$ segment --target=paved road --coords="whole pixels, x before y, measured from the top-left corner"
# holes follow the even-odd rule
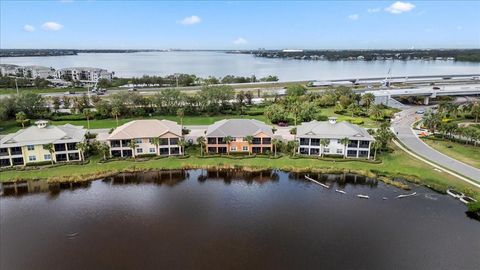
[[[452,171],[469,178],[480,184],[480,169],[478,169],[466,164],[449,157],[435,150],[426,144],[420,139],[417,136],[411,128],[411,126],[420,116],[414,113],[419,109],[428,107],[413,107],[399,113],[400,116],[396,118],[392,124],[393,129],[397,134],[398,139],[412,151],[416,154],[437,164]]]

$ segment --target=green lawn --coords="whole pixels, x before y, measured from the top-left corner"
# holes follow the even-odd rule
[[[31,93],[35,93],[39,94],[44,93],[64,93],[71,90],[77,92],[77,93],[82,92],[86,92],[86,88],[45,88],[41,89],[33,88],[19,88],[19,92],[22,93],[26,92]],[[14,88],[0,88],[0,95],[11,94],[16,94],[16,89]]]
[[[480,168],[480,146],[476,147],[446,140],[438,139],[431,139],[425,138],[423,141],[433,148],[442,153],[453,158],[468,164],[477,168]]]
[[[341,171],[350,170],[358,173],[369,174],[373,172],[390,176],[403,176],[441,190],[452,187],[472,195],[480,200],[480,190],[447,174],[436,171],[432,167],[413,158],[398,148],[395,152],[381,156],[383,162],[379,164],[367,163],[359,161],[336,162],[311,159],[293,159],[286,156],[278,159],[260,158],[233,159],[216,157],[212,158],[200,158],[193,155],[186,159],[170,158],[137,162],[131,161],[116,161],[105,163],[98,163],[99,158],[93,158],[89,164],[83,165],[68,165],[38,170],[12,171],[7,171],[0,173],[0,181],[9,181],[17,179],[62,179],[74,177],[80,178],[94,178],[103,172],[116,172],[132,170],[165,169],[221,167],[240,167],[262,169],[305,170],[313,171],[318,170],[334,170]]]
[[[207,125],[212,124],[216,121],[224,119],[234,118],[238,118],[255,119],[269,123],[269,121],[262,115],[257,116],[239,115],[218,115],[216,116],[185,116],[183,122],[184,120],[184,125]],[[111,119],[90,120],[90,129],[105,128],[114,128],[117,126],[115,118],[109,118]],[[12,120],[6,121],[1,121],[0,126],[0,134],[5,134],[14,132],[20,129],[22,127],[16,121]],[[154,116],[150,117],[124,118],[119,118],[119,126],[130,121],[138,119],[166,119],[178,122],[180,122],[180,118],[176,116]],[[87,129],[87,121],[83,120],[75,121],[69,120],[67,121],[51,121],[50,123],[54,125],[61,125],[69,123],[73,125],[78,125],[83,126]],[[33,123],[35,120],[30,121]]]
[[[327,108],[321,108],[321,114],[329,117],[333,116],[338,118],[336,119],[339,121],[346,121],[353,118],[358,119],[362,119],[364,122],[363,127],[368,128],[378,128],[380,124],[377,122],[367,117],[356,117],[358,116],[351,117],[351,115],[344,115],[336,114],[334,111],[334,107],[329,107]]]

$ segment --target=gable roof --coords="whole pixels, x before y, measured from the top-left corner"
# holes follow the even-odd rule
[[[173,135],[181,136],[182,134],[181,126],[175,122],[167,120],[148,119],[144,120],[137,120],[131,121],[122,125],[118,127],[112,132],[108,138],[108,140],[122,140],[140,138],[149,138],[158,137],[168,132],[175,134]]]
[[[271,137],[273,136],[272,127],[267,125],[263,122],[253,119],[223,119],[225,120],[218,121],[208,127],[206,133],[206,137],[227,137],[225,136],[240,137],[253,136],[260,133],[264,133],[266,135]]]
[[[54,143],[71,143],[83,141],[85,137],[86,130],[81,126],[75,126],[68,124],[61,126],[57,126],[49,125],[43,128],[40,128],[36,126],[32,126],[7,135],[0,139],[0,146],[5,147],[15,147],[28,145],[32,145]]]
[[[345,121],[341,122],[331,123],[328,121],[315,121],[303,123],[297,128],[297,137],[320,138],[328,138],[339,139],[347,137],[352,140],[365,140],[374,141],[373,137],[363,128]]]

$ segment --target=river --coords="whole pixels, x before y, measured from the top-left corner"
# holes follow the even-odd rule
[[[97,67],[104,68],[110,71],[114,71],[116,76],[123,77],[139,77],[145,75],[168,75],[176,73],[186,73],[204,77],[212,76],[221,77],[226,75],[247,76],[254,75],[258,78],[270,75],[276,75],[282,81],[343,79],[352,78],[379,77],[386,77],[390,68],[392,76],[437,75],[470,74],[480,72],[480,67],[479,63],[447,61],[423,61],[419,60],[405,61],[315,61],[262,58],[247,54],[229,54],[224,52],[206,51],[194,51],[190,52],[174,51],[164,52],[112,53],[82,53],[71,56],[19,57],[0,57],[0,63],[5,64],[30,65],[41,65],[55,68],[76,67]]]
[[[179,170],[175,171],[156,171],[126,174],[81,184],[48,184],[43,181],[32,181],[13,186],[3,185],[3,195],[0,199],[1,220],[0,227],[0,269],[477,269],[480,264],[480,223],[465,216],[465,206],[450,197],[436,193],[423,187],[414,187],[417,196],[401,199],[394,198],[406,192],[365,177],[353,175],[326,175],[310,174],[314,178],[331,185],[330,190],[305,180],[302,174],[273,171],[251,173],[232,171]],[[358,199],[357,194],[368,194],[371,199]],[[336,193],[334,189],[343,189],[347,194]]]

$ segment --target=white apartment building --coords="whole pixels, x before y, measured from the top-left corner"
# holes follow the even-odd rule
[[[99,68],[81,67],[74,67],[72,68],[65,68],[57,70],[56,73],[57,78],[65,79],[69,80],[78,81],[91,82],[95,82],[101,79],[106,79],[110,81],[113,77],[114,72],[108,72],[107,70]]]
[[[330,118],[329,121],[313,121],[301,124],[297,129],[297,140],[299,143],[298,153],[302,155],[311,155],[315,156],[326,155],[337,155],[352,158],[365,158],[369,159],[370,155],[370,148],[374,138],[363,128],[345,121],[337,123],[336,118]],[[328,145],[322,146],[320,142],[321,139],[328,139]],[[347,145],[342,144],[341,141],[344,137],[350,139]]]
[[[23,76],[29,78],[54,79],[56,75],[55,69],[51,68],[52,67],[38,66],[33,65],[31,66],[25,66],[21,69],[23,69]]]

